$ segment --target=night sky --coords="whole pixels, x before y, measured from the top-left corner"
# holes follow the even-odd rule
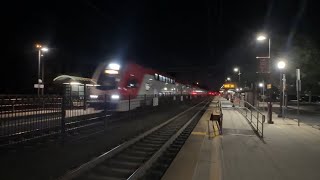
[[[119,0],[105,1],[91,1],[87,0],[69,1],[13,1],[2,3],[1,8],[2,49],[1,58],[1,82],[0,93],[34,93],[33,86],[37,78],[37,53],[34,44],[39,43],[49,46],[51,50],[42,58],[45,62],[45,81],[50,83],[55,76],[62,74],[68,74],[87,77],[91,77],[94,70],[99,63],[108,60],[116,59],[122,62],[132,61],[142,65],[170,73],[179,79],[193,82],[197,81],[211,89],[216,89],[220,87],[226,77],[233,75],[232,68],[236,65],[248,72],[254,72],[256,52],[257,48],[267,51],[267,47],[259,47],[255,42],[255,35],[260,32],[267,32],[270,36],[280,34],[288,38],[290,34],[307,34],[319,43],[319,28],[318,11],[316,1],[294,0],[248,0],[174,1],[140,1],[136,0],[126,1]]]

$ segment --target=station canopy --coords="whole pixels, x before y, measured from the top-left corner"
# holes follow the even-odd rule
[[[61,76],[57,76],[53,81],[60,84],[64,84],[79,85],[85,85],[83,84],[88,85],[97,86],[97,84],[93,79],[89,78],[80,77],[76,76],[64,75],[59,75]]]

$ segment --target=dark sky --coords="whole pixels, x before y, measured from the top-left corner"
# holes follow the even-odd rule
[[[51,49],[44,57],[47,82],[59,74],[71,74],[79,76],[91,77],[94,70],[99,63],[106,60],[116,59],[124,62],[130,60],[145,66],[173,73],[177,78],[193,82],[197,81],[214,89],[220,87],[224,79],[232,73],[233,66],[237,65],[248,71],[254,71],[254,66],[256,44],[254,40],[257,33],[263,31],[270,35],[281,34],[289,37],[290,32],[294,34],[301,33],[307,34],[319,40],[318,10],[315,2],[303,0],[244,0],[178,1],[142,1],[136,0],[126,1],[122,0],[100,1],[87,0],[69,1],[13,1],[2,3],[1,8],[2,49],[1,58],[1,84],[0,93],[30,93],[37,78],[37,53],[34,47],[36,42],[48,45]]]

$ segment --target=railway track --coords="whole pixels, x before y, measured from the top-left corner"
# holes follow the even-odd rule
[[[61,180],[72,179],[88,179],[97,180],[108,179],[112,180],[123,179],[150,179],[156,171],[157,178],[163,171],[163,166],[160,165],[161,169],[157,170],[157,164],[162,163],[158,161],[172,162],[164,155],[167,155],[171,152],[170,158],[172,159],[172,148],[177,153],[197,123],[209,102],[209,100],[205,100],[170,119],[156,127],[122,144],[94,159],[84,164],[60,178]],[[169,166],[167,163],[165,167]]]

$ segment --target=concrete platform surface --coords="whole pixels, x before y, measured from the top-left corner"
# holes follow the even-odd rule
[[[224,119],[223,124],[223,135],[219,136],[216,129],[214,131],[211,124],[208,126],[211,110],[209,107],[176,157],[162,179],[167,180],[186,180],[190,179],[197,180],[217,179],[232,180],[302,180],[316,180],[320,179],[319,166],[320,168],[320,131],[309,126],[305,125],[297,126],[295,121],[287,119],[285,120],[274,118],[275,124],[265,124],[265,138],[262,140],[255,135],[247,121],[237,110],[231,107],[228,101],[221,99],[223,108]]]

